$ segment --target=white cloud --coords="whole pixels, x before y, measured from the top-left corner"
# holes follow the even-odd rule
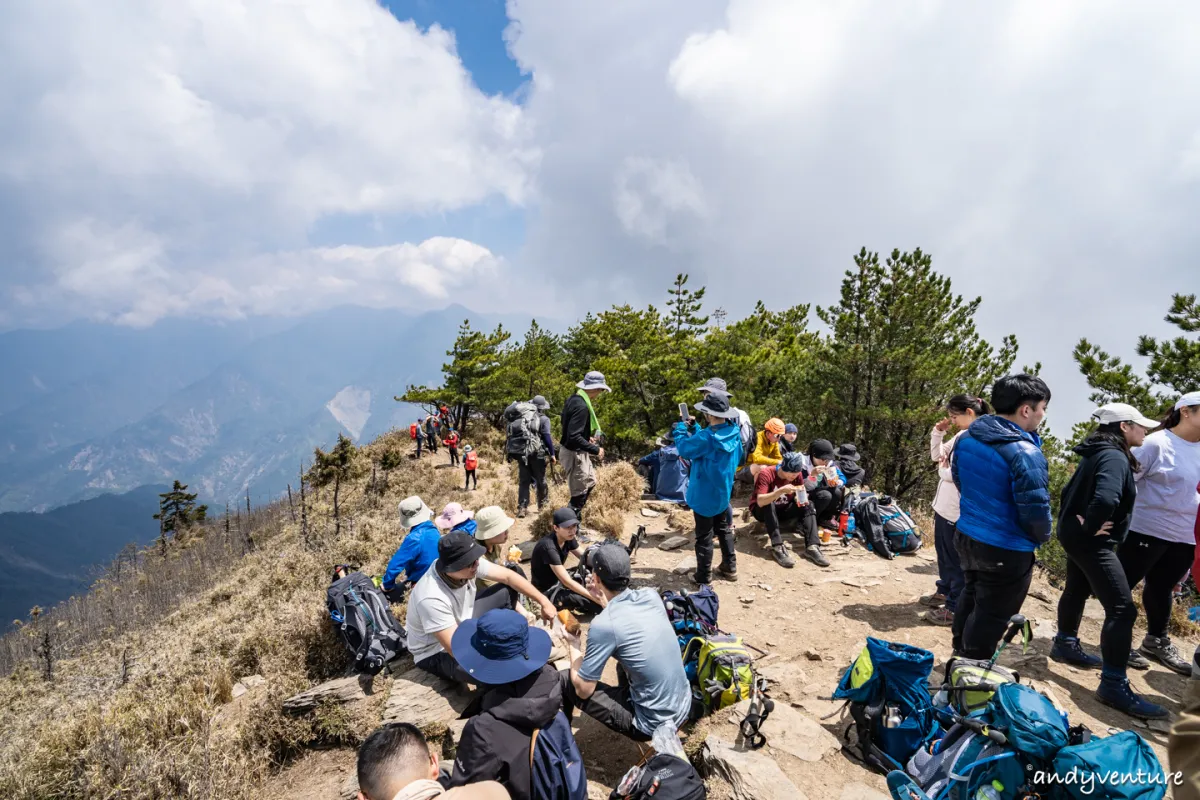
[[[222,272],[221,264],[255,260],[292,261],[298,280],[313,280],[312,270],[352,263],[355,269],[388,269],[396,258],[409,289],[445,297],[445,273],[431,274],[411,252],[433,251],[462,278],[480,258],[469,243],[409,245],[303,256],[315,225],[356,217],[398,219],[468,208],[495,196],[514,206],[526,203],[537,154],[519,105],[480,93],[459,59],[452,34],[398,21],[372,0],[180,0],[164,3],[153,0],[45,0],[6,5],[0,43],[0,208],[15,207],[26,224],[11,223],[0,249],[28,317],[50,300],[75,303],[67,311],[145,321],[149,312],[137,286],[172,285],[175,297],[158,313],[188,312],[184,298],[227,309],[285,311],[299,294],[255,291],[235,272]],[[228,305],[228,296],[250,292],[256,303]]]

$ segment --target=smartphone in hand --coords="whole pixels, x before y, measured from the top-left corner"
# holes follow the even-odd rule
[[[688,405],[685,403],[679,403],[678,408],[680,416],[680,420],[684,422],[688,421],[690,415]]]

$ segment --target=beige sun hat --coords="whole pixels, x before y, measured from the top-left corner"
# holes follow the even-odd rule
[[[478,510],[475,515],[476,529],[475,538],[480,541],[485,541],[505,533],[515,524],[515,520],[507,515],[500,506],[490,506]]]

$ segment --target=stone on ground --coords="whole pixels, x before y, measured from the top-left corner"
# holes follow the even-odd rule
[[[233,685],[232,690],[232,698],[236,699],[244,695],[248,692],[258,687],[266,684],[266,679],[260,675],[251,675],[244,677]]]
[[[283,710],[295,713],[299,713],[311,710],[322,702],[350,703],[364,698],[373,694],[373,677],[363,675],[354,675],[325,682],[289,698],[283,702]]]
[[[840,749],[839,741],[815,720],[783,703],[776,703],[775,708],[761,728],[767,739],[767,747],[773,751],[783,751],[803,761],[815,762]],[[750,707],[750,699],[734,706],[734,712],[739,720],[744,718]]]
[[[689,555],[684,558],[673,567],[672,572],[676,574],[685,575],[695,572],[698,567],[697,559],[695,555]]]
[[[737,749],[717,736],[710,735],[702,747],[700,755],[702,769],[706,775],[719,777],[731,786],[733,800],[807,800],[806,796],[782,771],[773,759],[759,751],[746,751]]]
[[[640,513],[644,517],[650,518],[654,518],[659,517],[661,512],[656,511],[648,508],[642,508]]]
[[[658,545],[659,549],[666,551],[671,551],[679,549],[683,547],[689,543],[689,538],[685,536],[673,536],[666,539]]]
[[[435,676],[421,669],[414,667],[394,680],[383,714],[382,723],[407,722],[423,729],[434,723],[449,724],[460,716],[470,702],[470,693],[459,684]]]

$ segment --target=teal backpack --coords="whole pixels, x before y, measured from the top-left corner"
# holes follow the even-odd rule
[[[1112,736],[1093,739],[1085,743],[1069,746],[1060,750],[1053,760],[1055,797],[1074,800],[1160,800],[1166,795],[1166,776],[1160,762],[1151,748],[1140,735],[1132,731],[1124,731]],[[1114,774],[1124,777],[1117,780],[1108,779]],[[1141,780],[1131,777],[1140,774],[1147,777]]]

